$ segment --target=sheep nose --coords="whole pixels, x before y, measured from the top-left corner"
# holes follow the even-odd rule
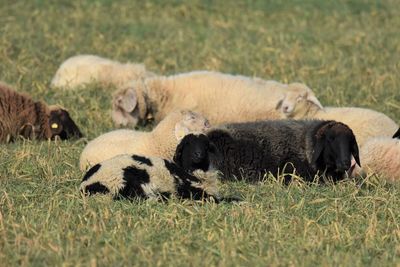
[[[283,106],[283,110],[284,112],[288,112],[289,108],[289,106]]]
[[[347,162],[339,162],[337,165],[337,169],[341,171],[346,171],[350,169],[351,165],[351,163],[346,161]]]
[[[202,160],[200,159],[204,158],[204,153],[200,151],[196,151],[198,152],[194,152],[194,158],[197,160]]]

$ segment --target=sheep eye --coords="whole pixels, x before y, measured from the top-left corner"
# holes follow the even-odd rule
[[[304,97],[303,96],[299,96],[296,100],[298,102],[302,101]]]

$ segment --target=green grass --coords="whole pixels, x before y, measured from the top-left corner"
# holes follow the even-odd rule
[[[0,6],[0,79],[51,104],[59,103],[67,107],[89,140],[113,128],[110,117],[110,90],[93,85],[86,90],[75,92],[51,91],[48,85],[58,66],[68,57],[82,53],[92,53],[124,61],[144,62],[149,69],[163,75],[199,69],[215,70],[284,81],[302,81],[312,87],[324,105],[369,107],[385,113],[398,122],[400,117],[400,6],[396,0],[372,1],[363,0],[223,1],[142,1],[120,0],[75,1],[3,0]],[[400,264],[400,186],[387,184],[381,179],[372,176],[360,185],[352,182],[321,186],[297,184],[286,187],[272,180],[260,184],[228,183],[223,185],[223,192],[241,195],[246,201],[241,204],[205,204],[174,200],[167,203],[114,201],[107,197],[82,198],[77,189],[83,175],[78,169],[78,158],[86,140],[62,142],[39,142],[23,141],[0,146],[0,266],[128,266],[132,265],[191,266],[278,266],[324,266],[391,266]]]

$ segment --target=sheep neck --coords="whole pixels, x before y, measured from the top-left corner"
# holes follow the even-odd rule
[[[38,137],[41,139],[47,139],[51,138],[52,133],[49,127],[49,121],[50,111],[47,106],[47,105],[42,102],[35,102],[34,107],[35,105],[35,116],[36,114],[35,127],[37,124],[40,128],[39,127],[40,132]]]
[[[304,119],[305,118],[312,118],[316,116],[319,112],[323,111],[323,109],[321,109],[317,106],[313,104],[310,104],[306,112],[305,113]]]
[[[170,90],[168,86],[166,86],[166,77],[156,77],[154,78],[149,78],[144,81],[144,93],[146,101],[148,105],[148,109],[150,113],[154,115],[156,121],[159,121],[167,115],[171,109],[169,109],[169,105],[171,101],[171,95]]]
[[[167,159],[171,160],[174,154],[178,141],[174,133],[174,124],[170,121],[165,121],[165,120],[160,123],[154,129],[150,134],[150,138],[151,144],[148,145],[155,147],[159,154],[158,156],[161,156]]]
[[[145,82],[140,81],[142,86],[140,86],[136,87],[135,91],[138,98],[139,116],[141,119],[145,120],[149,114],[150,112],[148,102],[149,104],[149,101],[147,95],[147,87],[145,83]]]

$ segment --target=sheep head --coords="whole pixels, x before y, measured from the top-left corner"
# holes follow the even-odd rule
[[[49,125],[48,125],[51,131],[51,138],[54,139],[57,135],[62,140],[73,138],[79,138],[83,137],[83,136],[78,127],[72,119],[69,114],[66,110],[56,106],[50,106]]]
[[[300,83],[292,83],[288,85],[288,86],[283,98],[277,103],[276,109],[280,111],[284,118],[291,118],[298,119],[302,118],[307,117],[309,109],[313,106],[319,109],[323,109],[323,107],[311,89],[305,85]]]
[[[318,129],[315,136],[315,140],[314,149],[312,157],[312,163],[318,170],[327,171],[327,175],[331,176],[334,180],[341,180],[346,172],[349,176],[354,169],[356,162],[360,167],[359,151],[355,136],[350,128],[345,124],[333,121],[330,121]]]
[[[191,134],[187,134],[181,141],[178,145],[173,159],[176,164],[181,167],[186,171],[191,173],[196,170],[208,171],[210,166],[210,153],[216,153],[216,148],[210,141],[206,135],[202,134],[197,135]]]
[[[188,134],[193,133],[197,133],[197,134],[206,132],[210,127],[210,123],[209,122],[205,117],[198,113],[187,110],[180,110],[182,111],[177,111],[174,113],[170,115],[172,116],[176,116],[182,119],[179,119],[175,126],[174,130],[175,136],[178,141]]]
[[[147,106],[143,95],[138,93],[144,88],[138,88],[143,85],[143,81],[139,80],[130,82],[129,84],[114,92],[112,99],[112,119],[115,125],[119,127],[124,126],[130,126],[134,127],[139,123],[152,119],[150,114],[147,114]]]

